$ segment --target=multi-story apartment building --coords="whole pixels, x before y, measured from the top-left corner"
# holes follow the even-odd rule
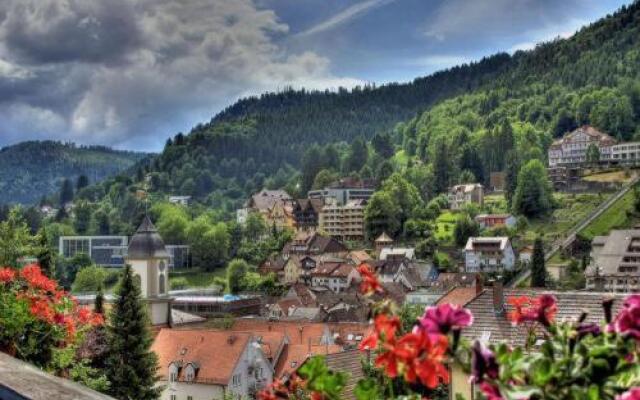
[[[582,126],[569,133],[552,143],[548,150],[549,167],[554,167],[562,165],[572,165],[583,164],[587,162],[587,151],[590,145],[594,145],[598,148],[600,156],[600,161],[609,161],[612,157],[612,147],[617,143],[612,137],[590,126]]]
[[[640,290],[640,228],[630,230],[612,230],[608,236],[595,236],[592,242],[591,262],[585,272],[587,289],[591,290],[615,292],[636,292]]]
[[[640,142],[621,143],[617,144],[616,140],[610,136],[590,126],[583,126],[555,141],[548,149],[549,168],[572,165],[575,166],[583,164],[587,162],[587,150],[591,145],[595,145],[599,152],[599,163],[614,163],[612,164],[636,162],[640,159]]]
[[[351,200],[344,204],[340,204],[336,199],[328,198],[319,215],[319,226],[320,230],[333,237],[343,240],[364,240],[364,212],[366,205],[366,201],[361,199],[355,200]]]
[[[460,210],[467,204],[476,204],[482,207],[484,200],[484,189],[483,185],[476,183],[469,184],[462,184],[451,187],[448,194],[449,206],[451,210]]]
[[[343,205],[352,200],[363,200],[367,201],[373,194],[375,190],[375,187],[372,182],[364,181],[358,181],[351,179],[344,179],[323,189],[308,191],[308,199],[322,199],[326,201],[330,199],[334,199],[338,205]]]
[[[464,250],[465,258],[465,272],[499,272],[504,269],[509,270],[513,270],[515,263],[515,255],[510,241],[508,237],[470,237],[468,240]]]

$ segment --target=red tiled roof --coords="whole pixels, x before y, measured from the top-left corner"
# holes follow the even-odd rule
[[[275,367],[276,378],[277,376],[279,378],[290,374],[299,368],[305,360],[311,356],[318,355],[324,355],[338,353],[343,351],[342,347],[338,345],[316,345],[294,344],[288,344],[285,348]]]
[[[203,330],[182,330],[162,329],[155,339],[151,349],[158,355],[159,376],[168,381],[168,367],[173,362],[180,362],[184,365],[190,362],[195,362],[200,366],[196,376],[195,382],[226,385],[227,384],[240,357],[250,340],[251,334],[244,332],[238,332]],[[179,380],[183,377],[179,376]]]
[[[437,305],[446,304],[450,304],[459,306],[463,306],[475,298],[479,294],[476,287],[455,287],[448,292],[436,302]]]

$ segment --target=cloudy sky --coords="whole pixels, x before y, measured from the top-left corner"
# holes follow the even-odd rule
[[[314,88],[334,88],[368,82],[406,81],[442,68],[474,60],[496,52],[532,48],[536,42],[569,35],[583,25],[618,9],[626,0],[186,0],[0,0],[0,147],[28,139],[55,139],[149,151],[160,150],[168,136],[188,130],[198,122],[208,121],[215,113],[241,97],[287,86]]]

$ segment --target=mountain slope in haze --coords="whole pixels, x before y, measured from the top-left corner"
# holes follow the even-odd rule
[[[0,150],[0,204],[10,203],[31,204],[36,202],[42,197],[53,193],[59,190],[62,180],[68,178],[75,180],[79,175],[86,175],[91,182],[96,182],[132,167],[135,163],[143,158],[147,154],[125,151],[118,151],[98,146],[82,147],[71,144],[52,141],[29,141],[5,147]]]

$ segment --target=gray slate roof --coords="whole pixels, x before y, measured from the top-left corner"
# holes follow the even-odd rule
[[[169,258],[169,254],[161,237],[156,228],[147,215],[145,217],[140,226],[135,234],[131,239],[129,245],[127,259],[138,259],[161,258]]]
[[[472,312],[474,319],[472,326],[462,330],[462,335],[470,341],[479,340],[490,343],[504,342],[513,346],[518,345],[524,345],[527,338],[528,327],[524,325],[514,326],[508,319],[508,313],[513,312],[513,307],[509,305],[507,300],[512,297],[527,296],[536,297],[545,293],[553,294],[557,298],[558,311],[556,315],[556,321],[575,321],[583,311],[589,312],[586,322],[604,323],[604,317],[602,301],[610,293],[586,292],[561,292],[526,289],[504,289],[505,313],[495,313],[493,303],[493,292],[490,288],[485,290],[467,304],[465,308]],[[626,295],[615,295],[614,314],[621,305]]]

